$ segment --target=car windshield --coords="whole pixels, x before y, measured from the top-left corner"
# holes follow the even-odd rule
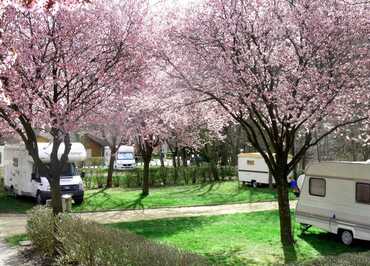
[[[128,152],[119,152],[117,155],[117,160],[132,160],[134,159],[133,154],[134,153]]]
[[[74,163],[67,163],[62,171],[61,176],[73,176],[77,175],[76,167]],[[42,177],[47,177],[48,175],[49,174],[45,173],[41,170],[39,172],[39,176]],[[50,167],[49,163],[47,166]]]

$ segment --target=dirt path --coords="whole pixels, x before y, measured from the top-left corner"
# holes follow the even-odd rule
[[[166,218],[185,217],[206,216],[253,212],[258,211],[277,210],[277,202],[263,202],[261,203],[250,203],[208,206],[185,207],[175,208],[146,209],[140,210],[116,211],[97,212],[74,214],[83,218],[101,223],[112,223],[129,221],[148,220]],[[0,266],[15,265],[35,265],[30,262],[26,262],[23,257],[19,255],[19,249],[8,247],[3,240],[5,237],[17,234],[25,233],[26,229],[26,220],[27,218],[25,214],[0,214]],[[296,201],[292,201],[290,206],[294,209],[296,205]]]
[[[116,211],[96,212],[73,214],[82,218],[102,223],[108,223],[125,222],[143,220],[149,220],[165,218],[186,217],[205,216],[253,212],[258,211],[277,210],[277,202],[262,202],[260,203],[253,203],[231,204],[226,205],[204,206],[188,207],[170,208],[148,209],[138,210]],[[25,233],[26,227],[26,215],[22,214],[0,214],[0,239],[4,238],[4,237],[16,234]],[[296,201],[291,201],[291,208],[295,208],[296,204]]]

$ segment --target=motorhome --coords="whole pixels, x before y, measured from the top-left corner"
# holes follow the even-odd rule
[[[353,241],[353,239],[370,240],[370,161],[365,162],[325,162],[315,163],[311,165],[306,169],[300,196],[296,209],[296,220],[307,229],[312,225],[326,231],[339,235],[342,242],[346,245],[350,245]]]
[[[251,186],[256,187],[259,185],[269,184],[270,174],[272,179],[272,183],[275,184],[275,180],[270,173],[269,169],[264,159],[260,153],[240,153],[238,156],[238,172],[239,182],[250,184]],[[291,172],[289,176],[293,175]],[[289,161],[291,158],[289,155]]]
[[[5,145],[4,150],[4,183],[5,189],[16,195],[34,197],[39,204],[44,204],[46,200],[51,198],[50,186],[47,177],[47,173],[43,173],[41,169],[37,169],[32,159],[29,155],[24,145]],[[81,177],[78,172],[75,163],[85,160],[87,155],[85,147],[80,143],[72,143],[71,150],[68,157],[68,162],[62,173],[60,180],[60,186],[62,194],[70,194],[76,204],[80,204],[83,202],[84,192],[83,183]],[[38,143],[38,150],[41,161],[45,163],[49,163],[52,149],[52,144],[46,143]],[[61,144],[58,151],[59,159],[64,151],[64,144]]]
[[[135,155],[133,146],[127,146],[121,145],[118,150],[116,154],[116,157],[114,163],[114,169],[119,170],[134,169],[136,166]],[[107,145],[104,149],[104,156],[105,166],[108,167],[111,153],[110,149]]]

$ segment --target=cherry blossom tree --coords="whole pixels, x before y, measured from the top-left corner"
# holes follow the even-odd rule
[[[352,5],[349,1],[334,1],[300,0],[296,1],[220,0],[209,0],[187,13],[183,20],[175,16],[170,17],[171,21],[163,26],[163,33],[169,38],[160,43],[163,59],[168,65],[170,77],[183,82],[194,95],[194,99],[215,102],[242,126],[254,148],[263,156],[276,181],[279,207],[281,240],[284,246],[291,246],[294,242],[292,231],[288,193],[287,176],[294,168],[308,149],[339,128],[346,125],[367,120],[368,116],[369,87],[367,82],[369,65],[369,9],[363,4]],[[298,134],[304,143],[295,152],[291,161],[287,160]],[[325,130],[320,130],[320,135],[313,134],[317,125],[325,125]]]
[[[21,137],[29,153],[37,167],[48,174],[48,180],[51,187],[53,212],[57,213],[61,211],[60,173],[67,162],[71,144],[69,134],[85,124],[91,119],[90,114],[109,97],[120,84],[127,84],[126,78],[132,75],[128,71],[141,55],[134,50],[138,44],[144,13],[142,7],[142,2],[126,0],[114,5],[108,5],[103,1],[87,6],[82,6],[71,9],[62,5],[53,12],[32,12],[10,6],[3,12],[1,23],[3,29],[2,36],[2,46],[16,54],[12,67],[6,68],[1,74],[0,118]],[[35,130],[47,132],[52,136],[51,164],[46,164],[41,161],[39,156]],[[58,150],[64,146],[64,153],[58,157]]]

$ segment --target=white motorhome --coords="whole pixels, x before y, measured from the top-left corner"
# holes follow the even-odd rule
[[[269,184],[269,180],[270,172],[268,167],[264,159],[260,153],[240,153],[238,156],[238,171],[239,181],[245,183],[249,184],[254,187],[256,187],[261,184]],[[275,184],[275,181],[271,174],[273,184]],[[290,160],[292,158],[289,156]]]
[[[114,164],[114,169],[121,170],[130,169],[134,169],[136,166],[135,155],[133,146],[127,146],[121,145],[123,146],[120,146],[116,154],[116,158]],[[108,167],[110,158],[111,152],[110,148],[108,146],[104,147],[104,156],[105,166]]]
[[[314,163],[307,168],[301,190],[301,194],[296,207],[296,220],[307,228],[314,226],[335,234],[338,234],[344,244],[349,245],[352,243],[353,239],[370,240],[370,161],[365,162],[326,162]]]
[[[5,145],[4,152],[4,183],[5,189],[19,196],[28,196],[36,198],[39,204],[43,204],[46,200],[51,198],[50,186],[47,178],[47,174],[38,169],[35,166],[24,145]],[[85,160],[87,155],[85,147],[80,143],[73,143],[68,158],[68,163],[62,173],[60,180],[61,190],[62,194],[70,194],[76,204],[82,203],[84,195],[83,183],[81,177],[78,173],[75,164],[77,162]],[[45,163],[50,162],[50,156],[52,148],[52,144],[46,143],[38,143],[38,147],[40,159]],[[61,145],[58,151],[58,155],[60,158],[64,150],[64,144]]]

